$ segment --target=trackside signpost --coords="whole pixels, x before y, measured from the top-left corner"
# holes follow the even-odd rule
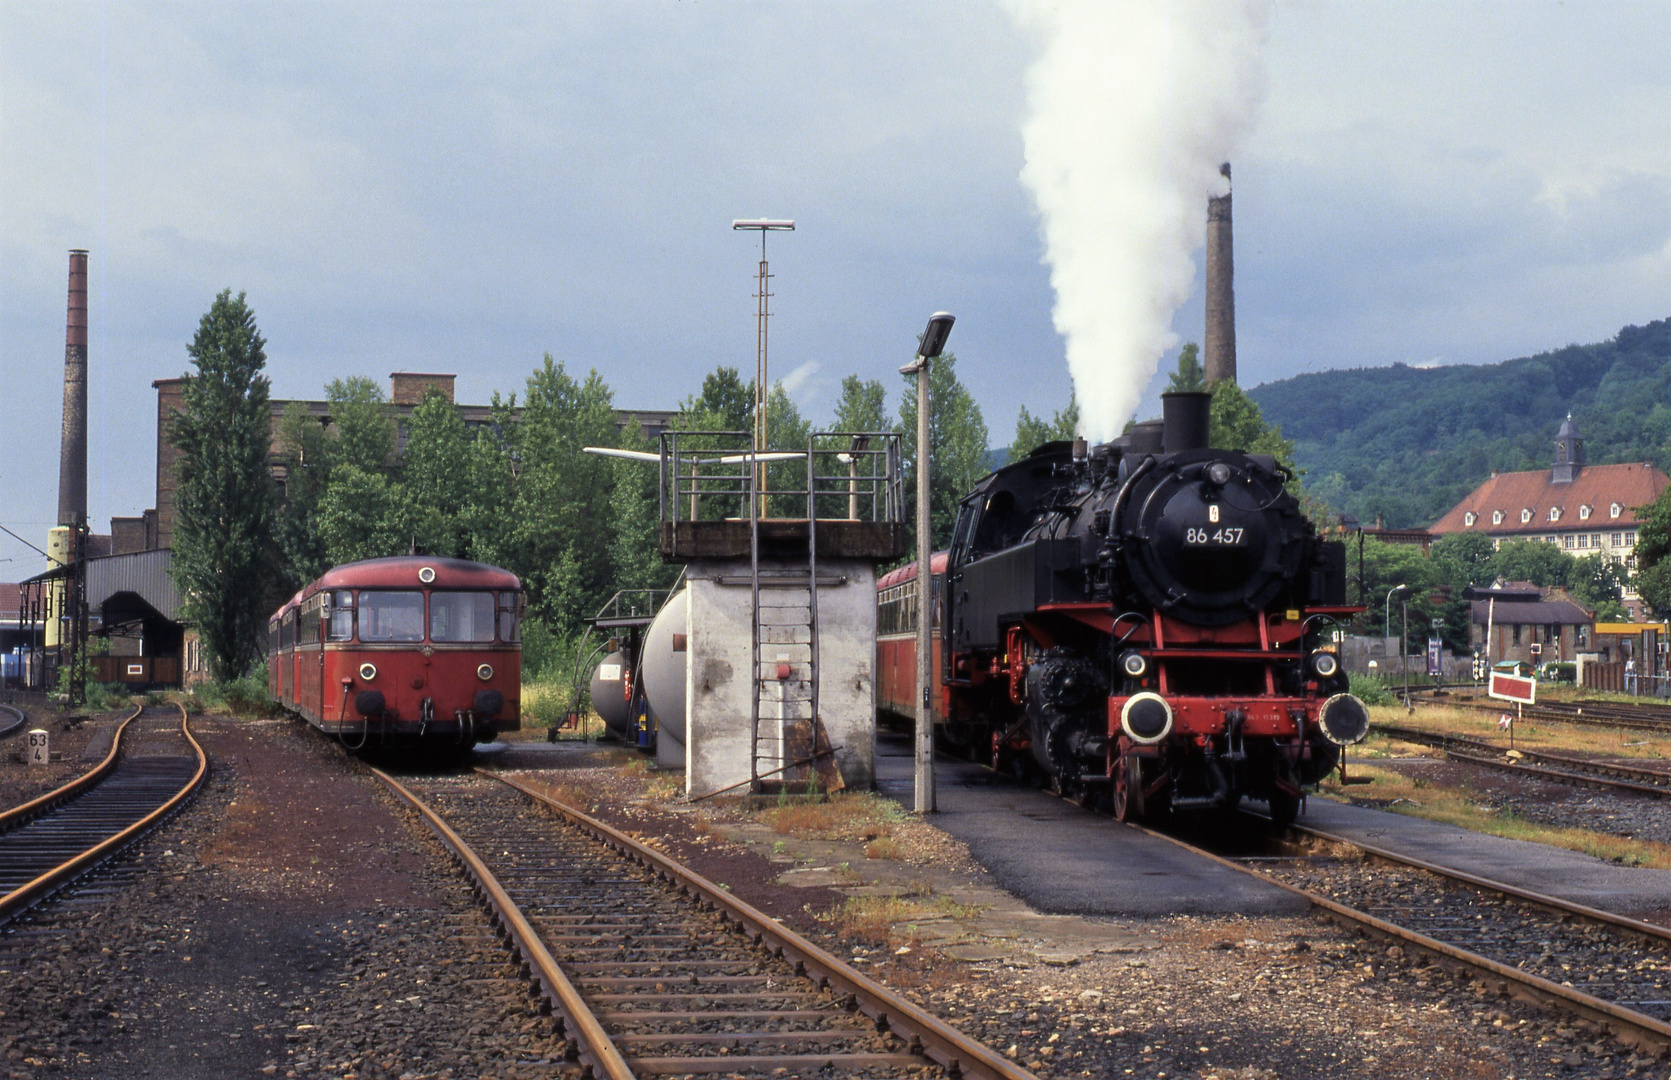
[[[1532,677],[1526,677],[1493,671],[1490,676],[1488,693],[1490,698],[1514,702],[1517,710],[1508,725],[1510,740],[1510,749],[1514,748],[1514,739],[1515,721],[1522,713],[1524,705],[1535,703],[1536,680]]]

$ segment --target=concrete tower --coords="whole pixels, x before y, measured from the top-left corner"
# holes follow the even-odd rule
[[[1228,192],[1222,196],[1209,198],[1205,269],[1206,296],[1203,365],[1205,377],[1209,385],[1224,379],[1233,383],[1237,380],[1233,278],[1232,225],[1232,196]],[[1229,181],[1230,164],[1221,165],[1221,174]]]

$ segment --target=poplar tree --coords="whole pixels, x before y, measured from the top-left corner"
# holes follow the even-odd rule
[[[471,558],[472,540],[464,512],[470,500],[470,443],[466,426],[455,404],[437,387],[429,387],[414,410],[409,424],[409,435],[402,459],[402,477],[418,546],[426,552],[460,558]]]
[[[273,527],[273,486],[267,470],[270,441],[269,380],[261,373],[265,365],[264,342],[242,291],[234,299],[229,289],[221,292],[201,321],[187,353],[196,370],[184,383],[182,407],[169,424],[168,437],[182,453],[176,465],[175,521],[171,573],[184,598],[184,617],[199,633],[215,680],[235,679],[250,670],[260,658],[271,587],[276,583]]]

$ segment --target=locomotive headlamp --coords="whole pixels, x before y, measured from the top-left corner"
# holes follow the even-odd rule
[[[1121,730],[1135,742],[1142,745],[1150,745],[1163,741],[1173,730],[1173,713],[1170,705],[1160,695],[1150,692],[1143,692],[1128,698],[1121,711]]]
[[[1332,678],[1339,669],[1338,659],[1332,652],[1324,651],[1319,651],[1312,654],[1310,658],[1310,665],[1313,672],[1320,678]]]
[[[1343,693],[1334,696],[1325,701],[1319,712],[1319,725],[1327,740],[1339,746],[1349,746],[1360,742],[1366,737],[1369,725],[1369,715],[1362,701],[1351,694]]]
[[[1143,677],[1147,673],[1148,663],[1145,657],[1135,649],[1122,654],[1119,663],[1121,669],[1127,677],[1135,679]]]
[[[1216,486],[1222,487],[1230,482],[1232,475],[1231,466],[1223,462],[1214,462],[1206,468],[1206,477],[1209,482]]]
[[[375,679],[377,675],[377,671],[376,666],[368,662],[361,665],[358,671],[361,679],[365,681],[370,681]]]
[[[483,681],[491,680],[495,671],[491,665],[484,663],[479,666],[476,670],[478,677]]]

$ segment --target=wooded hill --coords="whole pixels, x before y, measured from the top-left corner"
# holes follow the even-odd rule
[[[1294,444],[1306,487],[1320,499],[1368,524],[1380,514],[1389,527],[1425,527],[1435,520],[1493,472],[1550,468],[1556,429],[1570,410],[1583,436],[1590,465],[1649,460],[1663,469],[1671,468],[1671,319],[1626,327],[1613,340],[1492,364],[1420,369],[1401,364],[1306,374],[1256,387],[1248,394]]]

